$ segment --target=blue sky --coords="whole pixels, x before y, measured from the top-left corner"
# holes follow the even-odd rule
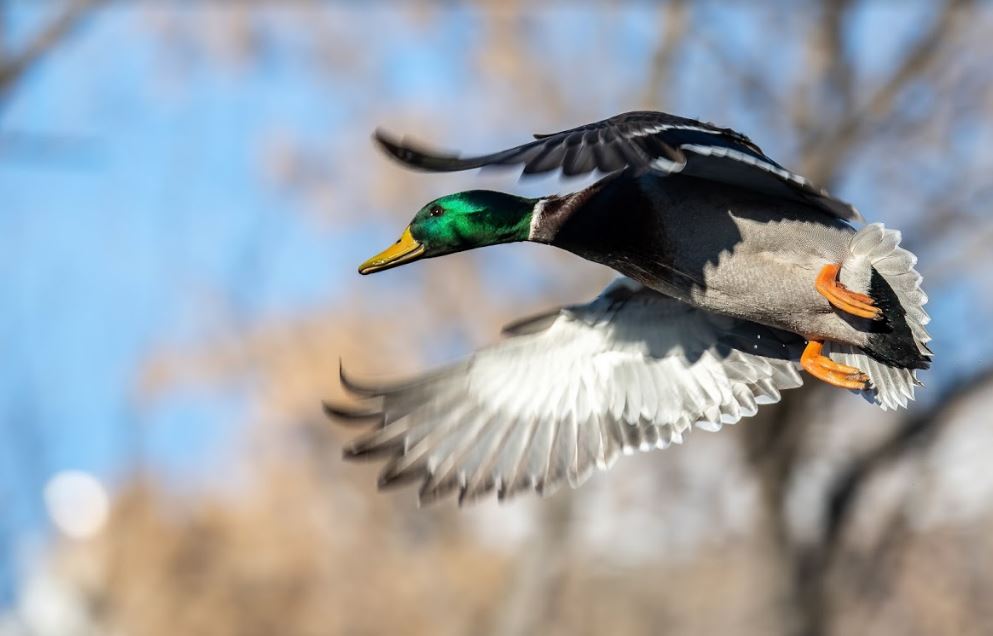
[[[290,118],[318,130],[327,126],[327,116],[319,109],[299,106],[302,82],[292,90],[271,91],[267,87],[286,80],[276,67],[268,72],[266,81],[233,81],[221,72],[192,78],[181,100],[160,100],[146,77],[154,63],[149,38],[133,37],[125,13],[107,13],[69,47],[58,52],[21,87],[5,118],[5,129],[79,140],[66,161],[22,161],[15,153],[0,164],[0,185],[6,196],[2,247],[14,273],[5,281],[6,333],[16,333],[12,357],[18,362],[1,385],[34,384],[20,389],[58,396],[41,402],[40,423],[72,438],[51,448],[53,464],[103,471],[115,462],[116,427],[125,426],[121,389],[133,384],[138,356],[152,345],[197,335],[196,291],[232,290],[241,310],[252,313],[314,302],[327,293],[333,237],[316,236],[299,222],[287,202],[258,184],[254,131],[271,118],[296,110]],[[271,95],[294,95],[290,100],[273,99]],[[114,49],[103,46],[104,40],[118,43]],[[257,263],[264,252],[265,268]]]
[[[4,274],[0,282],[0,326],[6,363],[0,367],[0,500],[8,533],[18,534],[43,522],[40,485],[50,472],[67,467],[88,470],[111,480],[129,465],[134,438],[143,439],[145,459],[177,476],[200,469],[236,430],[246,403],[242,396],[182,391],[150,407],[136,408],[133,397],[143,362],[153,349],[193,341],[204,334],[204,303],[219,297],[247,321],[269,314],[297,312],[327,300],[346,271],[338,264],[356,258],[349,233],[318,232],[302,219],[293,200],[278,193],[259,176],[259,132],[273,121],[291,122],[303,134],[326,136],[343,120],[325,86],[289,59],[270,59],[264,68],[236,74],[207,66],[195,68],[181,86],[171,91],[161,80],[162,44],[135,27],[133,11],[106,11],[26,77],[5,109],[0,132],[20,143],[0,143],[0,189],[4,200],[0,217],[0,253]],[[44,155],[33,149],[44,142]]]
[[[57,50],[19,86],[3,117],[3,131],[25,141],[0,153],[0,188],[4,193],[0,251],[7,264],[0,300],[8,309],[0,319],[4,333],[12,335],[0,385],[0,406],[27,399],[35,410],[29,423],[43,438],[48,470],[69,466],[111,475],[127,457],[122,430],[139,425],[128,394],[149,348],[193,340],[202,334],[202,301],[216,294],[228,301],[247,323],[269,314],[291,314],[328,301],[342,276],[353,276],[353,266],[378,239],[357,244],[351,231],[323,231],[300,217],[296,201],[264,180],[258,160],[262,138],[275,122],[301,139],[331,139],[372,96],[337,92],[312,69],[294,46],[272,46],[262,62],[235,69],[211,63],[192,65],[174,86],[162,78],[168,55],[160,41],[135,26],[135,11],[104,11],[65,46]],[[416,46],[425,34],[399,22],[380,26],[395,33],[382,55],[391,99],[430,103],[441,93],[456,94],[468,70],[447,60],[451,49]],[[217,421],[239,419],[220,416],[213,398],[192,396],[142,414],[140,425],[150,428],[151,459],[185,469],[209,455]],[[432,28],[455,50],[465,45],[467,16],[457,10]],[[630,26],[643,32],[629,44],[633,59],[645,59],[650,35],[634,18]],[[15,27],[34,23],[36,11],[15,12]],[[41,155],[30,149],[32,137],[55,148]],[[578,12],[579,32],[591,27],[587,12]],[[558,32],[551,48],[569,46],[564,32]]]

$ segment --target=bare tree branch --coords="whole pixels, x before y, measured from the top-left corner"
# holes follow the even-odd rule
[[[831,603],[828,587],[829,578],[840,566],[842,539],[863,490],[878,472],[913,451],[927,446],[933,441],[958,408],[977,393],[988,389],[993,379],[993,366],[969,380],[955,384],[936,399],[933,406],[910,417],[892,434],[853,460],[835,481],[825,500],[825,525],[822,540],[793,547],[795,582],[794,599],[797,605],[800,622],[797,633],[812,636],[830,633]],[[897,537],[907,539],[906,516],[899,512],[890,522],[890,529],[883,534],[888,538],[873,550],[871,563],[856,563],[857,571],[846,577],[862,588],[861,599],[885,593],[887,579],[892,577],[893,564],[898,562],[899,554]]]
[[[739,55],[735,55],[725,49],[716,37],[704,30],[695,34],[695,41],[705,48],[723,68],[725,78],[729,78],[737,83],[742,93],[747,97],[762,104],[762,110],[766,111],[771,115],[778,112],[782,106],[782,99],[776,94],[767,78],[761,73],[754,70],[758,65],[752,64],[741,60]]]
[[[827,83],[837,94],[843,112],[847,112],[854,101],[854,88],[855,73],[848,55],[845,44],[845,22],[850,12],[853,0],[822,0],[825,26],[822,32],[825,51],[827,55]]]
[[[19,52],[7,54],[0,52],[0,98],[4,97],[25,72],[79,26],[88,13],[103,0],[71,0],[65,8],[57,15]]]
[[[878,471],[904,456],[909,452],[926,445],[952,420],[951,415],[978,392],[988,390],[993,380],[993,367],[959,383],[953,383],[950,388],[937,398],[933,406],[908,418],[905,423],[889,436],[854,460],[837,480],[827,501],[826,532],[825,549],[832,551],[836,549],[862,491]]]
[[[851,0],[822,0],[819,13],[814,15],[810,25],[810,32],[805,39],[806,72],[799,75],[789,105],[793,126],[800,136],[807,136],[818,127],[819,122],[837,120],[850,110],[853,97],[854,71],[846,53],[844,33],[844,25],[851,6]]]
[[[913,45],[893,72],[879,87],[861,108],[854,108],[848,111],[841,120],[823,127],[809,136],[801,146],[801,156],[809,158],[810,164],[804,171],[818,182],[829,185],[836,180],[838,167],[842,159],[869,128],[871,124],[889,112],[900,93],[912,79],[918,78],[933,69],[942,52],[942,45],[962,24],[960,16],[966,14],[963,10],[973,4],[973,0],[948,0],[928,31]]]
[[[658,106],[660,99],[664,99],[671,77],[675,59],[682,48],[682,44],[688,29],[688,20],[689,13],[685,0],[671,0],[660,13],[662,20],[662,30],[658,45],[653,55],[650,67],[650,73],[641,102],[645,108],[653,108]]]
[[[547,634],[555,619],[558,592],[567,571],[573,528],[573,492],[561,492],[553,499],[544,502],[535,529],[535,534],[529,542],[528,548],[520,553],[513,574],[508,581],[501,600],[491,605],[496,609],[490,617],[490,628],[487,632],[495,636],[512,636],[520,634]]]
[[[773,573],[789,597],[784,603],[784,632],[811,636],[823,633],[824,622],[822,597],[819,587],[822,583],[817,576],[811,576],[810,564],[793,537],[786,509],[786,500],[802,445],[809,427],[809,414],[816,411],[815,402],[825,396],[822,386],[808,384],[796,390],[785,392],[781,400],[775,407],[759,413],[749,422],[744,439],[746,454],[758,475],[763,504],[764,535],[769,537]]]

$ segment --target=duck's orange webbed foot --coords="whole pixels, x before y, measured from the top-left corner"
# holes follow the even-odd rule
[[[877,320],[882,318],[882,312],[869,296],[851,291],[838,280],[838,275],[841,268],[841,264],[829,263],[822,268],[815,281],[815,288],[828,300],[831,305],[840,310],[858,317]]]
[[[807,345],[801,357],[801,367],[813,376],[836,387],[857,390],[863,390],[869,387],[869,377],[859,369],[835,362],[822,353],[823,341],[811,340]]]

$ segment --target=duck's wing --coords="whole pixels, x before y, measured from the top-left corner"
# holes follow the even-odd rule
[[[758,405],[779,401],[781,390],[801,385],[797,363],[804,341],[798,336],[753,323],[709,313],[657,293],[627,279],[620,279],[589,304],[564,308],[511,326],[507,338],[459,363],[402,384],[362,384],[342,376],[343,385],[367,403],[355,409],[326,404],[327,413],[337,418],[376,419],[376,428],[353,441],[344,451],[347,458],[388,458],[379,480],[380,487],[421,481],[420,500],[424,503],[458,491],[459,501],[472,500],[495,490],[501,499],[526,488],[549,494],[565,481],[574,487],[586,480],[595,468],[607,469],[621,453],[662,448],[680,441],[693,425],[711,431],[755,413]]]
[[[618,115],[604,120],[552,134],[535,135],[535,141],[495,153],[466,157],[431,150],[405,139],[398,139],[381,130],[376,131],[375,138],[390,155],[410,167],[431,171],[458,171],[490,166],[524,165],[523,174],[536,174],[561,169],[564,175],[581,175],[597,170],[606,173],[628,168],[638,171],[654,170],[662,174],[679,173],[746,188],[767,194],[805,203],[842,219],[862,221],[861,215],[852,205],[837,199],[802,176],[787,170],[770,158],[753,142],[743,134],[707,123],[658,112],[640,111]]]

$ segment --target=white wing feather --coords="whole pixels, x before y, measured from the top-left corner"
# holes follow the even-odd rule
[[[571,307],[509,328],[509,337],[457,364],[406,383],[380,386],[359,384],[342,376],[346,387],[374,402],[376,407],[358,415],[378,417],[379,427],[355,440],[346,450],[346,457],[391,457],[380,476],[380,486],[421,481],[420,501],[428,502],[458,490],[460,503],[496,491],[501,499],[527,488],[546,494],[566,483],[577,487],[596,469],[606,469],[622,454],[679,444],[692,425],[711,431],[755,413],[758,405],[779,401],[781,390],[801,385],[796,362],[804,342],[799,336],[700,310],[621,278],[590,304]],[[329,414],[355,417],[354,412],[328,405]]]

